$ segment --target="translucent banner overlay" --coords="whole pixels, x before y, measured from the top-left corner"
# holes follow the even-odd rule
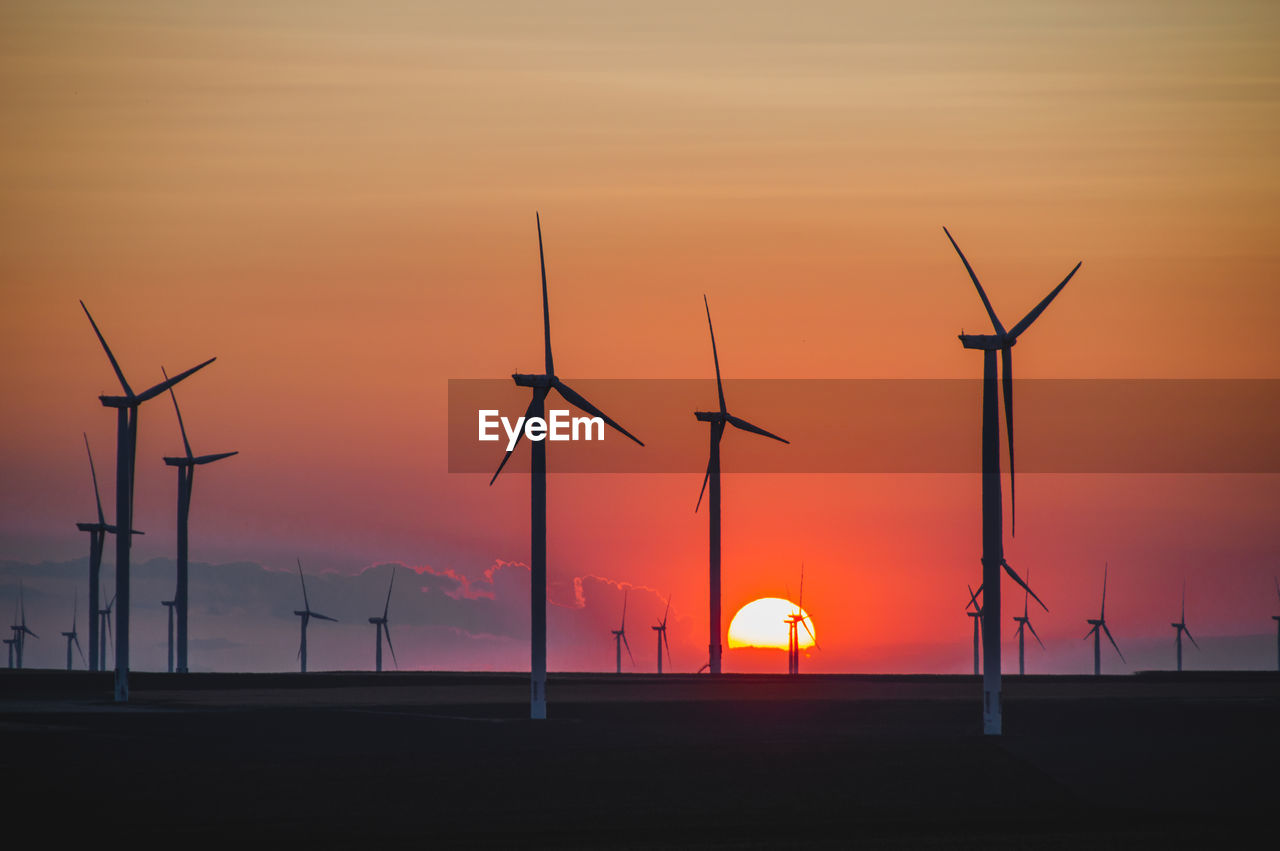
[[[1280,379],[1147,380],[1020,379],[1014,382],[1015,470],[1023,473],[1280,473]],[[787,445],[727,424],[720,446],[723,472],[783,473],[981,473],[982,381],[937,379],[739,379],[723,383],[729,413],[791,442]],[[715,379],[565,379],[571,388],[645,443],[643,448],[606,425],[603,440],[547,441],[548,469],[558,473],[702,473],[707,469],[711,423],[696,420],[694,412],[719,410]],[[497,441],[479,441],[479,411],[497,411],[513,428],[530,404],[532,390],[507,379],[450,379],[448,387],[448,471],[493,475],[507,449],[508,435],[500,423],[493,428]],[[529,472],[529,440],[523,437],[503,474]],[[552,389],[546,399],[546,411],[565,410],[571,418],[588,415]],[[1000,419],[1002,472],[1010,468],[1002,391]]]

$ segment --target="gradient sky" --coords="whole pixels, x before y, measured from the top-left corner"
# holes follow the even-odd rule
[[[940,227],[952,228],[1008,325],[1082,259],[1082,270],[1018,348],[1018,377],[1280,378],[1280,53],[1280,11],[1274,3],[537,4],[187,3],[11,3],[0,8],[0,390],[6,402],[0,454],[0,559],[66,562],[88,549],[73,524],[94,511],[80,434],[87,430],[107,489],[113,473],[114,418],[95,398],[116,383],[76,300],[87,302],[136,388],[215,354],[218,362],[179,388],[195,451],[243,453],[196,475],[191,558],[288,570],[300,555],[311,569],[350,575],[387,561],[477,578],[496,563],[528,559],[527,480],[446,473],[446,381],[536,370],[541,354],[534,210],[544,218],[558,372],[567,378],[708,377],[712,371],[700,296],[710,295],[725,375],[739,378],[978,377],[981,363],[954,335],[986,328],[986,317]],[[922,669],[962,668],[969,634],[964,583],[978,581],[979,482],[976,476],[738,476],[725,480],[725,615],[755,597],[783,594],[806,562],[806,603],[823,635],[809,669],[865,670],[889,653],[958,642],[959,654],[923,654]],[[1036,625],[1072,659],[1096,606],[1103,561],[1111,562],[1114,617],[1135,635],[1165,636],[1185,576],[1203,636],[1273,635],[1280,476],[1035,476],[1019,478],[1019,536],[1007,545],[1011,563],[1029,567],[1051,609]],[[673,594],[687,655],[705,643],[705,520],[693,512],[698,475],[551,477],[549,555],[553,591],[587,575]],[[159,458],[181,448],[172,407],[157,399],[141,411],[135,558],[172,557],[175,480]],[[610,667],[613,646],[605,633],[597,655],[560,656],[560,667]],[[493,667],[483,652],[456,664]],[[727,435],[727,456],[749,438]]]

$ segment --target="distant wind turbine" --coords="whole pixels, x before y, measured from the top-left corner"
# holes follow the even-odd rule
[[[531,440],[531,468],[530,473],[531,495],[531,672],[530,717],[537,720],[546,718],[546,510],[546,440]],[[512,374],[515,385],[532,389],[532,400],[525,414],[526,422],[533,418],[545,419],[545,403],[550,391],[554,390],[569,403],[600,420],[643,447],[642,442],[558,378],[554,373],[550,331],[545,258],[540,227],[540,217],[536,214],[542,282],[542,299],[544,326],[545,374]],[[495,481],[515,449],[515,444],[507,452],[490,482]],[[517,443],[525,433],[522,428],[516,437]]]
[[[396,659],[389,630],[389,603],[394,582],[395,568],[393,564],[384,611],[381,617],[368,617],[368,622],[376,625],[376,672],[382,672],[382,638],[385,630],[387,644],[398,670],[398,663]]]
[[[78,640],[77,629],[78,601],[78,590],[73,601],[73,626],[71,632],[63,632],[61,635],[67,638],[67,670],[71,671],[73,666],[72,644],[79,651],[82,661],[88,663],[83,650]]]
[[[789,637],[788,642],[788,673],[797,676],[800,672],[800,645],[799,626],[803,625],[806,631],[817,647],[816,639],[808,623],[810,619],[807,613],[802,609],[803,597],[804,571],[802,564],[800,579],[800,586],[798,600],[794,605],[796,609],[784,619],[788,626]]]
[[[1027,330],[1079,269],[1080,263],[1045,298],[1011,329],[1006,330],[998,318],[973,269],[948,230],[943,228],[975,286],[996,333],[988,335],[959,334],[964,348],[982,350],[984,358],[982,452],[983,580],[982,585],[984,598],[983,639],[985,657],[983,715],[984,735],[1000,735],[1002,730],[1000,617],[1001,611],[1000,582],[1002,569],[1027,590],[1047,612],[1045,605],[1013,570],[1005,558],[1003,547],[999,420],[996,352],[1001,353],[1004,403],[1010,455],[1011,529],[1015,527],[1014,498],[1013,383],[1011,349],[1021,334]]]
[[[625,645],[633,666],[635,665],[635,661],[626,638],[625,631],[625,619],[627,600],[629,593],[629,589],[624,591],[624,605],[622,613],[622,621],[619,629],[611,631],[615,638],[616,660],[616,673],[622,674],[621,657],[621,649]]]
[[[1280,670],[1280,615],[1272,615],[1273,620],[1277,621],[1277,669]],[[1276,584],[1277,595],[1280,597],[1280,578],[1272,577]]]
[[[709,530],[709,581],[710,585],[709,642],[709,672],[718,676],[722,671],[721,618],[721,487],[720,445],[727,423],[739,429],[789,444],[786,440],[729,413],[726,404],[708,301],[704,293],[704,306],[707,315],[716,373],[719,409],[711,412],[695,411],[696,420],[710,424],[710,439],[709,462],[695,510],[697,511],[710,483]]]
[[[668,597],[663,617],[659,621],[657,625],[651,627],[651,629],[657,632],[657,674],[663,674],[663,658],[662,654],[664,645],[666,647],[668,664],[671,660],[669,646],[667,639],[667,623],[670,605],[670,597]]]
[[[1184,579],[1182,594],[1181,614],[1180,621],[1175,623],[1171,623],[1171,626],[1175,628],[1176,636],[1176,653],[1177,671],[1182,672],[1182,635],[1185,633],[1198,651],[1200,648],[1185,623],[1185,600],[1186,584]]]
[[[100,395],[102,406],[117,409],[116,517],[118,530],[116,536],[116,596],[122,604],[118,614],[119,642],[116,648],[116,664],[114,692],[116,702],[128,701],[130,586],[130,558],[138,416],[141,404],[157,396],[216,359],[212,358],[138,394],[133,392],[123,372],[82,300],[81,305],[99,340],[124,391],[124,396]]]
[[[978,592],[974,592],[971,585],[966,585],[970,595],[970,601],[966,608],[966,614],[972,619],[973,627],[973,656],[974,676],[979,675],[981,671],[980,664],[980,646],[981,626],[983,611],[977,600],[977,593],[981,593],[982,589],[981,584]],[[968,611],[969,605],[974,610]]]
[[[33,632],[28,626],[25,619],[25,603],[23,586],[20,581],[19,600],[19,605],[15,608],[20,610],[20,617],[15,617],[16,623],[11,626],[13,633],[13,640],[15,641],[17,666],[19,669],[23,668],[26,635],[38,639],[38,635]],[[19,611],[15,610],[15,615],[19,615]]]
[[[167,611],[168,630],[167,633],[168,640],[167,645],[167,670],[170,674],[174,672],[174,611],[176,600],[170,600],[168,601],[161,601],[162,605],[166,607]]]
[[[185,455],[180,457],[164,457],[165,464],[177,468],[178,479],[177,535],[176,584],[174,603],[177,619],[177,672],[188,673],[189,578],[188,559],[188,527],[195,467],[237,455],[236,451],[194,456],[187,435],[174,390],[171,384],[169,390],[175,409],[184,445]],[[168,377],[162,366],[162,373],[167,381]]]
[[[111,612],[116,598],[114,594],[104,609],[97,609],[100,632],[98,645],[101,656],[99,664],[99,670],[107,671],[108,643],[114,640],[111,622]]]
[[[1094,672],[1095,676],[1101,675],[1101,664],[1100,641],[1101,633],[1104,632],[1123,662],[1125,661],[1123,656],[1110,632],[1105,620],[1105,602],[1108,565],[1104,564],[1104,581],[1100,614],[1099,619],[1086,619],[1092,628],[1083,639],[1087,640],[1092,635],[1094,639]]]
[[[301,563],[298,558],[298,569],[304,597],[304,610],[295,610],[294,614],[301,617],[301,639],[298,657],[301,662],[301,672],[305,673],[307,669],[307,627],[311,618],[333,622],[337,622],[337,619],[310,610]]]
[[[1024,611],[1023,616],[1013,618],[1019,625],[1016,631],[1019,644],[1019,675],[1025,675],[1025,633],[1028,628],[1040,645],[1044,649],[1043,643],[1030,622],[1028,611],[1028,594],[1024,591]],[[1029,583],[1030,574],[1028,569],[1027,578]]]

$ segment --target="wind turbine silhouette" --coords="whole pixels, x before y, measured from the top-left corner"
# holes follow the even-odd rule
[[[177,618],[177,670],[181,673],[188,672],[189,583],[188,574],[188,527],[195,467],[236,455],[239,451],[194,456],[187,435],[174,390],[171,384],[169,390],[179,424],[186,456],[176,457],[164,456],[164,464],[177,468],[178,480],[176,589],[173,604]],[[162,366],[162,376],[169,379]]]
[[[25,609],[24,588],[20,581],[19,605],[15,609],[15,615],[19,615],[20,608],[20,619],[15,616],[16,623],[11,626],[16,649],[17,668],[21,669],[24,664],[25,639],[28,635],[38,640],[38,636],[28,626],[25,619]]]
[[[546,718],[546,440],[531,440],[531,566],[531,672],[530,717],[537,720]],[[526,422],[532,418],[545,419],[545,401],[553,389],[569,403],[601,420],[642,447],[642,442],[558,378],[554,372],[550,332],[545,258],[540,225],[540,216],[536,213],[541,271],[545,353],[545,374],[512,374],[515,385],[532,389],[532,400],[525,414]],[[491,486],[506,465],[524,432],[522,428],[517,436],[517,443],[508,450],[490,482]]]
[[[1030,622],[1028,611],[1028,594],[1024,591],[1024,611],[1023,616],[1013,618],[1019,625],[1016,631],[1019,644],[1019,675],[1025,675],[1025,658],[1024,647],[1026,630],[1029,629],[1040,645],[1044,649],[1043,643]],[[1027,578],[1029,583],[1029,569],[1027,570]]]
[[[615,638],[616,660],[616,674],[622,674],[621,659],[621,649],[625,645],[633,666],[635,665],[635,661],[626,638],[625,631],[625,618],[627,602],[627,598],[629,594],[629,589],[624,591],[624,604],[620,629],[611,631]]]
[[[1015,527],[1014,494],[1013,388],[1011,349],[1021,334],[1027,330],[1079,269],[1081,262],[1045,298],[1011,329],[1006,330],[998,318],[973,269],[945,226],[944,231],[963,263],[977,290],[996,333],[989,335],[959,334],[964,348],[982,350],[984,358],[982,453],[983,579],[982,587],[984,596],[983,641],[985,658],[983,715],[984,735],[999,735],[1002,728],[1000,618],[1001,606],[1000,589],[1001,569],[1005,570],[1020,585],[1047,611],[1047,607],[1011,568],[1004,556],[1003,540],[996,352],[1001,353],[1004,403],[1009,444],[1010,476],[1011,532]]]
[[[167,646],[167,670],[170,674],[174,672],[174,614],[175,600],[161,601],[162,605],[166,607],[167,611],[168,630],[167,635],[168,639]]]
[[[113,595],[104,609],[98,609],[100,633],[98,644],[101,655],[99,670],[107,671],[107,654],[108,642],[112,642],[111,611],[117,596]]]
[[[93,460],[86,433],[84,439],[91,469],[98,519],[94,522],[76,524],[77,528],[90,534],[89,579],[89,600],[97,602],[100,598],[100,571],[106,533],[117,534],[117,526],[106,523],[99,492]],[[89,608],[89,671],[99,671],[100,655],[98,621],[98,609],[92,603]],[[131,534],[140,535],[145,533],[135,529]]]
[[[73,666],[72,644],[79,652],[82,660],[88,665],[84,652],[78,640],[77,629],[78,603],[78,589],[74,598],[73,609],[73,629],[69,632],[63,632],[61,635],[67,638],[67,670],[71,671]]]
[[[99,340],[124,391],[124,396],[100,395],[102,406],[117,409],[116,517],[118,530],[116,534],[116,596],[121,604],[118,620],[121,629],[120,642],[116,649],[116,664],[114,694],[116,702],[128,701],[130,586],[130,556],[138,416],[141,404],[157,396],[216,359],[212,358],[138,394],[133,393],[115,357],[82,300],[81,305]]]
[[[398,669],[398,663],[396,659],[389,630],[389,602],[394,583],[395,569],[393,564],[384,611],[382,617],[368,617],[368,622],[376,625],[376,672],[382,672],[382,637],[385,630],[388,647],[393,657],[393,661]]]
[[[1170,624],[1175,628],[1176,636],[1176,649],[1177,671],[1182,672],[1182,635],[1185,633],[1187,637],[1191,640],[1196,649],[1200,649],[1197,643],[1187,627],[1185,623],[1185,598],[1186,584],[1184,579],[1182,594],[1181,616],[1179,622]]]
[[[301,672],[305,673],[307,669],[307,629],[310,618],[314,618],[333,622],[337,622],[337,619],[310,610],[301,563],[298,558],[298,569],[304,597],[304,610],[295,610],[294,614],[301,617],[301,641],[298,656],[301,662]]]
[[[983,611],[977,600],[977,596],[971,586],[967,585],[970,596],[970,601],[966,608],[966,614],[972,619],[973,627],[973,642],[974,676],[980,675],[980,646],[981,626]],[[972,606],[973,610],[968,612],[968,606]],[[982,590],[980,585],[979,592]]]
[[[1273,615],[1272,617],[1277,623],[1277,669],[1280,670],[1280,615]],[[1275,582],[1278,598],[1280,598],[1280,578],[1272,577]]]
[[[1094,639],[1094,673],[1096,677],[1101,674],[1100,634],[1104,632],[1123,662],[1125,661],[1123,656],[1110,632],[1105,620],[1105,602],[1108,565],[1104,562],[1104,581],[1100,614],[1099,619],[1087,619],[1087,623],[1091,624],[1092,628],[1083,639],[1087,640],[1092,635]]]
[[[668,662],[671,661],[669,646],[667,639],[667,623],[670,605],[670,597],[669,595],[663,617],[659,621],[657,625],[651,627],[651,629],[657,632],[657,673],[662,675],[663,671],[662,653],[664,645],[666,646]]]
[[[784,618],[788,626],[789,637],[788,652],[788,674],[799,675],[800,647],[799,626],[802,624],[817,647],[816,638],[808,625],[809,615],[802,609],[804,572],[802,564],[800,583],[799,597],[795,605],[796,610]]]
[[[695,510],[697,512],[710,482],[709,535],[710,609],[709,620],[709,672],[718,675],[722,670],[721,622],[721,505],[720,444],[727,423],[736,428],[789,444],[786,440],[729,413],[726,405],[712,323],[707,298],[704,293],[704,307],[706,311],[713,350],[719,403],[719,410],[709,412],[697,411],[694,416],[698,421],[710,423],[710,439],[709,462]]]

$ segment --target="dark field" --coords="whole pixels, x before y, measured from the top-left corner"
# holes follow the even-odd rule
[[[132,675],[133,703],[123,708],[109,702],[110,675],[46,671],[0,671],[0,758],[9,830],[52,810],[67,816],[49,823],[49,839],[135,837],[152,845],[215,835],[241,842],[309,839],[363,848],[382,835],[411,838],[424,845],[966,847],[1147,847],[1152,846],[1273,847],[1280,750],[1280,675],[1269,673],[1146,674],[1124,677],[1010,677],[1005,680],[1005,733],[999,740],[980,736],[980,682],[975,677],[867,676],[652,676],[552,675],[547,722],[527,721],[527,675],[437,674]]]

